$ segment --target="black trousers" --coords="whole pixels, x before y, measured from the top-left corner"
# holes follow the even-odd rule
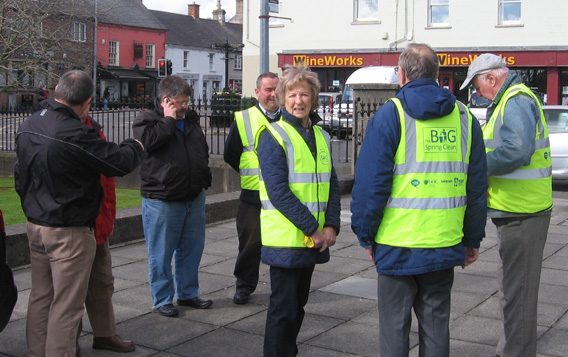
[[[239,200],[236,222],[239,244],[238,248],[239,252],[235,263],[234,274],[236,278],[236,291],[250,293],[254,292],[257,286],[259,278],[259,267],[261,259],[261,247],[260,222],[260,207]]]
[[[271,293],[265,329],[264,346],[264,357],[296,356],[298,352],[296,342],[305,314],[304,307],[308,300],[312,274],[314,270],[314,266],[303,268],[282,268],[270,266],[271,288]]]

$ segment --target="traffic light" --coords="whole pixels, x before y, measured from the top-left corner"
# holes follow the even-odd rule
[[[158,77],[161,78],[166,77],[167,75],[167,71],[166,64],[167,60],[165,59],[159,59],[158,62]]]
[[[172,61],[168,59],[167,62],[167,75],[171,75],[172,73]]]

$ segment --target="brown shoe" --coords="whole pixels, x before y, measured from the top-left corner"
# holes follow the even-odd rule
[[[93,346],[92,344],[93,349],[103,349],[110,350],[116,352],[130,352],[134,351],[136,347],[132,341],[124,340],[118,335],[111,337],[94,337],[93,340]]]

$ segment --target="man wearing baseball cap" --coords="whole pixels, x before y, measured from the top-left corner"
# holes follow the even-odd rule
[[[543,251],[551,216],[552,204],[552,188],[550,146],[546,121],[538,98],[526,85],[522,84],[518,74],[510,72],[501,57],[487,53],[479,56],[470,65],[466,79],[460,89],[471,83],[477,94],[492,101],[487,113],[487,122],[483,129],[483,135],[486,148],[489,183],[488,198],[488,215],[496,226],[499,239],[500,264],[498,268],[499,292],[504,328],[496,350],[497,356],[536,356],[538,294]]]

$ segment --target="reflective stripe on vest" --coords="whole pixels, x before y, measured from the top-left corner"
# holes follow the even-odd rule
[[[539,100],[529,88],[522,84],[518,84],[510,87],[506,90],[483,129],[483,134],[487,154],[504,144],[499,134],[505,120],[504,113],[508,100],[519,94],[524,94],[532,98],[538,107],[540,118],[536,119],[535,132],[535,149],[529,165],[521,167],[511,173],[495,176],[489,176],[488,207],[499,210],[518,213],[533,213],[548,209],[552,206],[552,174],[550,150],[550,144],[547,125]]]
[[[313,155],[300,133],[291,125],[285,121],[279,120],[262,127],[257,134],[257,141],[263,130],[268,130],[285,151],[288,169],[288,186],[292,192],[317,220],[319,225],[319,230],[323,229],[329,196],[332,163],[330,153],[330,139],[328,134],[315,125],[313,128],[316,145],[316,159]],[[274,207],[269,198],[261,171],[259,176],[260,180],[260,186],[259,193],[262,206],[261,211],[261,236],[263,245],[273,247],[304,247],[304,233]]]
[[[259,108],[255,106],[243,111],[235,112],[235,119],[238,130],[243,146],[243,152],[240,157],[239,170],[241,181],[241,188],[251,190],[259,190],[259,168],[258,157],[254,151],[256,135],[260,127],[269,122]]]
[[[473,120],[463,103],[457,102],[451,114],[438,119],[418,120],[413,118],[405,112],[399,99],[391,99],[396,106],[400,120],[401,136],[395,158],[391,195],[384,210],[384,214],[374,241],[386,245],[413,248],[429,248],[448,247],[461,243],[463,236],[463,224],[467,200],[466,186],[471,146],[471,131]]]

